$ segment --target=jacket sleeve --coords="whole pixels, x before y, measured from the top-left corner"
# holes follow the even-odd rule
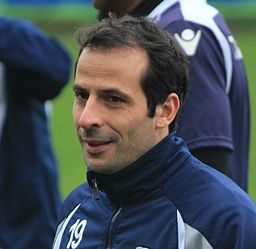
[[[68,81],[70,73],[71,64],[70,57],[58,41],[48,36],[42,31],[30,22],[24,20],[20,20],[7,17],[0,17],[0,61],[4,63],[6,70],[7,84],[12,84],[7,86],[13,93],[13,91],[20,96],[30,96],[45,100],[53,98],[59,93],[61,89]]]

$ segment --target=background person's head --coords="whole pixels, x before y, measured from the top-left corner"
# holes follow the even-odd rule
[[[106,13],[106,10],[110,11],[116,14],[121,15],[127,14],[131,12],[142,0],[93,0],[93,4],[96,9],[98,9],[99,13]]]
[[[109,12],[109,7],[107,1],[108,0],[93,0],[92,2],[94,7],[98,10],[99,16],[97,17],[101,20],[103,18],[107,17]]]
[[[168,135],[168,126],[173,131],[175,124],[176,116],[187,90],[187,60],[173,39],[156,24],[149,21],[144,18],[135,18],[126,16],[120,19],[107,19],[98,24],[85,34],[82,32],[78,38],[81,47],[77,63],[74,88],[75,96],[73,113],[78,135],[83,148],[86,162],[89,168],[97,172],[109,174],[119,171],[135,161]]]

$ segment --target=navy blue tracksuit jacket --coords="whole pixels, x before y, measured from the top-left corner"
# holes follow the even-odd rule
[[[57,230],[53,249],[152,249],[256,249],[256,207],[250,197],[229,178],[204,164],[190,154],[182,139],[171,134],[157,145],[125,169],[112,175],[104,175],[89,171],[87,176],[89,185],[85,183],[73,191],[64,203],[59,219],[59,225]]]

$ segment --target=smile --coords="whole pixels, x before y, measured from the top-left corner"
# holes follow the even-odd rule
[[[111,143],[112,145],[112,141],[107,141],[91,140],[87,140],[82,142],[87,153],[92,154],[98,154],[104,152],[110,145]]]

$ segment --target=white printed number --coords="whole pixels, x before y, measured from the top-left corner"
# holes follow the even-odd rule
[[[71,232],[70,238],[66,248],[69,249],[69,248],[74,249],[78,247],[82,239],[83,235],[83,233],[85,229],[87,222],[87,220],[82,220],[81,222],[79,218],[70,228],[69,232]]]

